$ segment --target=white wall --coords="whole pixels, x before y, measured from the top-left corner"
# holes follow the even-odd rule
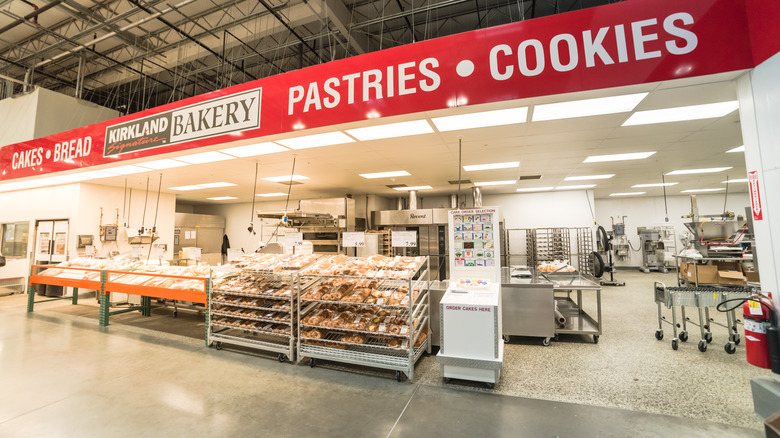
[[[780,84],[777,79],[780,75],[780,53],[775,55],[738,80],[738,93],[742,134],[746,149],[745,153],[747,172],[757,171],[763,217],[761,221],[754,221],[754,228],[756,233],[758,262],[763,290],[773,292],[775,308],[780,310],[780,273],[777,266],[780,261],[780,124]]]
[[[273,237],[276,222],[272,220],[260,220],[253,213],[251,203],[239,203],[237,204],[195,205],[193,213],[215,215],[224,217],[226,222],[225,233],[228,237],[232,249],[242,249],[246,252],[252,252],[259,247],[260,242],[266,243],[279,241],[283,243],[283,237]],[[256,202],[253,210],[283,210],[285,206],[285,200],[278,201]],[[288,209],[293,210],[298,208],[298,201],[291,200]],[[253,219],[255,234],[249,233],[247,229]]]
[[[26,95],[0,100],[0,146],[17,143],[58,133],[115,118],[119,116],[119,112],[43,88],[37,87]]]
[[[505,194],[495,195],[483,193],[483,206],[500,206],[506,229],[515,228],[579,227],[593,226],[593,214],[594,204],[592,191],[562,191],[557,192]],[[467,208],[471,208],[471,204],[467,204]]]
[[[596,199],[595,203],[597,223],[610,232],[612,223],[611,216],[618,223],[625,215],[626,235],[630,243],[637,251],[632,250],[630,258],[626,260],[615,260],[616,266],[640,266],[642,262],[637,227],[650,227],[658,225],[674,225],[677,238],[678,251],[682,249],[679,239],[680,235],[685,233],[686,229],[683,223],[690,221],[681,217],[691,213],[690,196],[667,196],[669,223],[665,222],[665,209],[663,197],[635,197]],[[723,212],[724,202],[724,195],[697,195],[697,202],[700,214],[715,214]],[[745,215],[745,207],[749,206],[749,200],[746,193],[729,193],[726,209],[738,215]]]
[[[69,219],[68,258],[76,258],[81,250],[77,249],[77,235],[82,234],[93,235],[97,254],[103,256],[112,250],[118,250],[122,253],[131,253],[124,230],[120,225],[119,242],[102,244],[99,240],[100,207],[103,207],[103,224],[113,224],[116,219],[116,207],[122,215],[123,188],[86,184],[71,184],[61,186],[0,193],[0,222],[29,222],[30,232],[28,243],[27,258],[9,258],[5,267],[0,268],[0,278],[25,277],[29,274],[29,260],[33,247],[36,220],[55,219]],[[172,258],[175,196],[170,194],[161,194],[157,223],[157,227],[160,238],[157,243],[168,243],[168,250],[164,256],[165,260]],[[143,190],[132,190],[133,201],[130,210],[131,227],[140,229],[143,210]],[[151,208],[147,208],[146,227],[151,227],[154,217],[154,204],[157,196],[150,194],[150,202]]]

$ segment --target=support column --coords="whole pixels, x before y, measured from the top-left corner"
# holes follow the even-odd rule
[[[77,305],[78,303],[78,297],[79,289],[74,287],[73,290],[72,303],[73,305]]]

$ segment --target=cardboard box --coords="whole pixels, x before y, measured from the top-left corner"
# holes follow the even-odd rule
[[[679,268],[681,277],[685,279],[690,283],[696,284],[698,278],[698,283],[704,283],[715,284],[719,283],[718,272],[718,267],[713,265],[704,265],[693,263],[680,263]]]
[[[760,282],[760,278],[759,273],[754,270],[753,266],[743,265],[742,268],[743,273],[745,276],[748,282]]]
[[[719,271],[742,271],[742,263],[734,261],[713,261],[713,265],[717,266]]]
[[[729,285],[735,285],[737,286],[746,285],[747,281],[745,277],[741,271],[728,271],[723,270],[717,271],[718,279],[718,284]]]

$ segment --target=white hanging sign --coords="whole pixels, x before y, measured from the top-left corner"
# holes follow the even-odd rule
[[[303,244],[303,233],[299,232],[286,232],[285,235],[285,246],[291,247],[302,246]]]
[[[342,247],[358,247],[360,248],[365,247],[365,232],[344,232],[342,235]]]
[[[417,231],[392,231],[391,239],[392,241],[391,243],[392,247],[417,247]]]

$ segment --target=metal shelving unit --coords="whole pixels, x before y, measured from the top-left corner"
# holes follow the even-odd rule
[[[298,360],[309,357],[309,364],[313,367],[318,359],[384,369],[396,370],[396,380],[401,381],[401,373],[413,380],[415,363],[425,351],[430,353],[430,341],[429,260],[426,256],[423,264],[404,279],[380,277],[370,272],[363,276],[334,275],[330,276],[316,276],[301,292],[298,302]],[[332,283],[352,285],[352,289],[343,297],[330,300],[316,294],[318,290],[328,290]],[[331,312],[331,319],[335,314],[350,316],[353,320],[331,325],[325,321],[313,322],[309,317],[318,312]],[[405,298],[391,298],[386,300],[381,296],[405,291]],[[356,288],[356,284],[370,287]],[[365,298],[360,299],[361,294],[367,294]],[[402,319],[405,324],[396,324]],[[349,302],[356,299],[362,302]]]
[[[241,275],[227,279],[214,287],[214,291],[209,297],[209,326],[207,332],[207,346],[214,344],[219,351],[224,343],[279,353],[278,360],[282,362],[294,360],[296,324],[297,296],[301,288],[301,278],[294,272],[242,271]],[[237,288],[238,284],[252,284],[250,288]]]

